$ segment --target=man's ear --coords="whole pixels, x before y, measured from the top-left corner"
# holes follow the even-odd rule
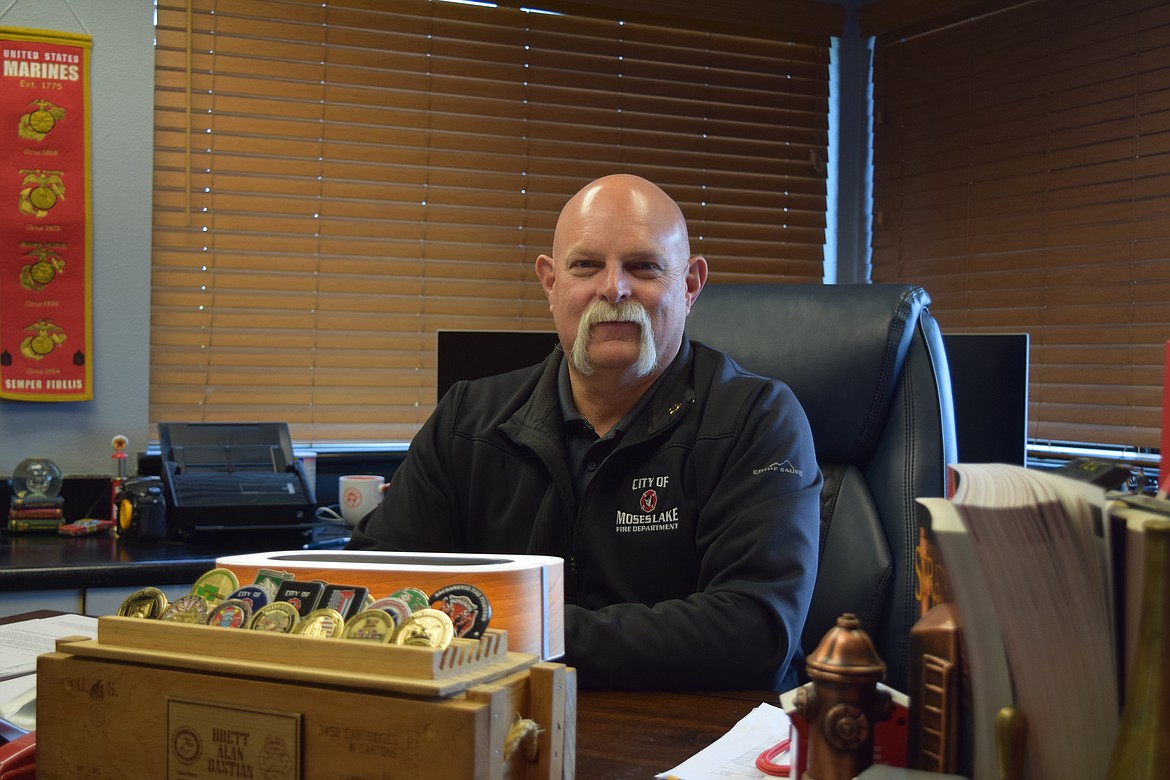
[[[690,259],[685,280],[686,286],[686,306],[688,314],[699,295],[707,280],[708,270],[707,262],[703,256],[697,255]]]
[[[547,297],[551,297],[552,292],[555,280],[555,262],[551,256],[544,254],[540,254],[535,263],[535,268],[536,274]]]

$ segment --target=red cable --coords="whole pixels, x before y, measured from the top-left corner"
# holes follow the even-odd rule
[[[782,740],[772,747],[760,753],[755,762],[757,769],[770,776],[779,777],[789,777],[791,769],[790,764],[775,763],[775,759],[790,748],[791,740],[790,736]]]

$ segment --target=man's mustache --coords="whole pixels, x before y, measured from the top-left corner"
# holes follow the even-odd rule
[[[611,322],[631,322],[639,325],[646,329],[650,328],[649,317],[644,307],[638,301],[624,301],[615,305],[605,303],[601,301],[595,301],[588,306],[582,316],[582,323],[584,327],[589,328],[596,324]]]
[[[646,376],[654,370],[657,360],[657,350],[653,339],[652,324],[648,313],[642,304],[633,300],[612,304],[598,300],[591,303],[583,312],[578,324],[577,338],[570,353],[570,358],[577,369],[584,375],[591,374],[594,367],[587,353],[593,326],[604,323],[617,322],[629,322],[639,325],[641,330],[639,357],[634,366],[634,373],[639,376]]]

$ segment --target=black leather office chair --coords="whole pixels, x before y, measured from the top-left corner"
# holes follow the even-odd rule
[[[956,459],[956,440],[948,369],[939,327],[928,311],[929,296],[921,287],[894,285],[710,285],[703,290],[686,324],[689,337],[725,351],[749,371],[780,379],[791,387],[808,414],[825,483],[823,490],[820,569],[802,642],[805,653],[811,653],[842,612],[855,613],[887,666],[886,683],[905,692],[908,680],[909,632],[919,614],[915,597],[916,497],[944,495],[945,466]]]

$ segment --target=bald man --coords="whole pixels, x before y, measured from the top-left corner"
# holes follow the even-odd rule
[[[551,254],[538,257],[536,268],[561,345],[539,366],[453,386],[418,433],[380,506],[357,525],[350,549],[541,554],[565,558],[565,662],[577,668],[581,687],[667,689],[785,689],[796,684],[793,665],[816,574],[821,479],[805,414],[785,384],[747,373],[724,354],[685,338],[685,319],[707,280],[707,261],[691,252],[683,212],[665,192],[645,179],[620,173],[591,182],[569,200],[557,221]]]

